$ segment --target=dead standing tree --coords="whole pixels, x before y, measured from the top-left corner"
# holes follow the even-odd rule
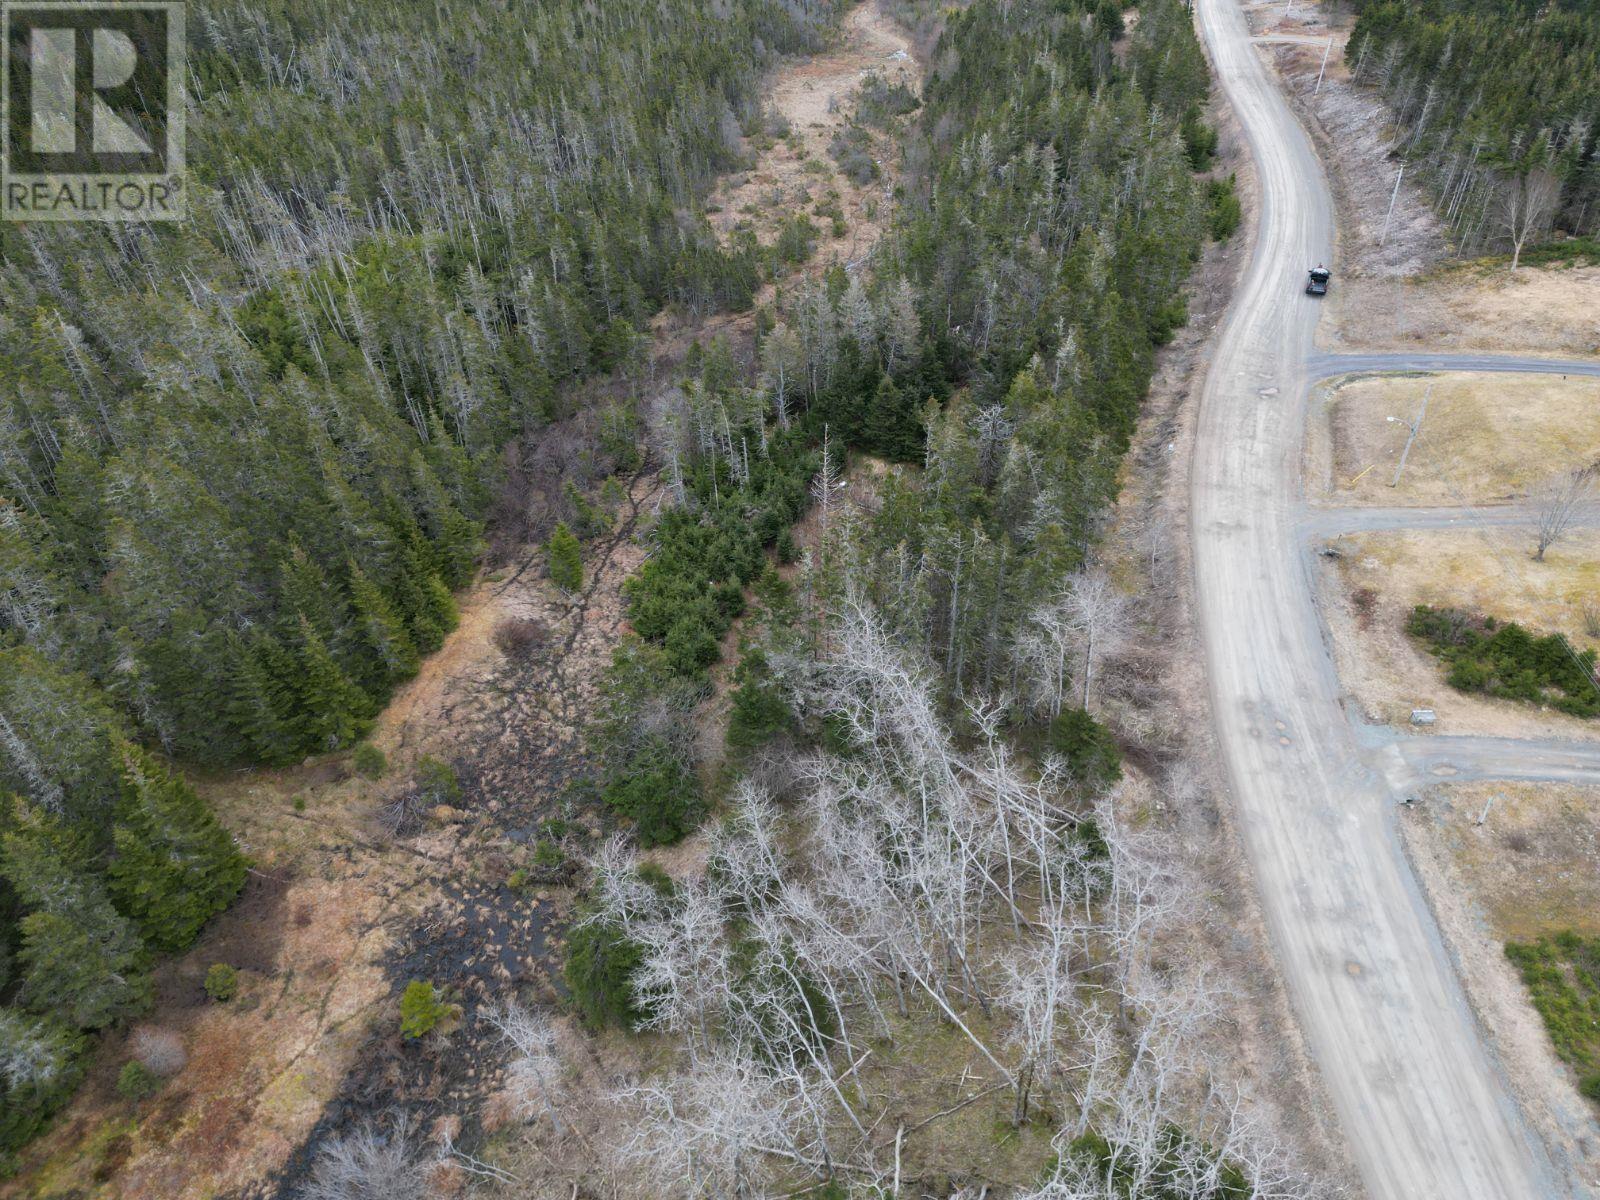
[[[1593,514],[1597,468],[1591,465],[1551,476],[1531,493],[1535,517],[1535,561],[1544,562],[1546,551],[1565,537],[1573,527]]]

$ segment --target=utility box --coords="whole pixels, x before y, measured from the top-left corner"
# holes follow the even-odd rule
[[[1411,710],[1410,723],[1419,726],[1430,726],[1436,723],[1437,718],[1434,710],[1421,708]]]

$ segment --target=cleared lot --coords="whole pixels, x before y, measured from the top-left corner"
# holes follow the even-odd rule
[[[1464,373],[1363,377],[1333,382],[1317,393],[1309,447],[1308,480],[1315,498],[1336,505],[1447,505],[1499,503],[1521,499],[1549,475],[1600,460],[1600,379],[1571,376]],[[1397,486],[1394,478],[1411,428],[1427,399],[1426,410]]]
[[[1531,941],[1569,928],[1585,936],[1600,936],[1600,788],[1496,783],[1431,788],[1420,808],[1401,823],[1408,850],[1457,961],[1473,1006],[1522,1105],[1591,1186],[1600,1174],[1600,1148],[1592,1135],[1594,1106],[1578,1094],[1576,1074],[1561,1061],[1517,971],[1503,951],[1506,941]],[[1478,825],[1488,803],[1487,821]]]
[[[1538,633],[1563,632],[1577,648],[1600,647],[1600,639],[1591,634],[1586,609],[1600,605],[1600,530],[1583,530],[1551,550],[1543,564],[1530,561],[1531,535],[1514,527],[1462,531],[1442,530],[1368,533],[1338,539],[1342,558],[1321,570],[1323,601],[1343,686],[1371,719],[1404,726],[1413,708],[1435,708],[1441,732],[1513,736],[1600,737],[1600,722],[1582,720],[1530,705],[1490,700],[1460,692],[1446,684],[1439,662],[1404,634],[1405,616],[1418,604],[1456,608],[1515,621]]]
[[[1323,325],[1320,339],[1329,349],[1463,351],[1582,357],[1600,356],[1600,267],[1523,268],[1513,274],[1501,261],[1439,268],[1415,279],[1347,278],[1330,293],[1331,320]]]

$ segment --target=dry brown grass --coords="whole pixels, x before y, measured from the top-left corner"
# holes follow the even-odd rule
[[[1588,633],[1583,609],[1600,590],[1600,531],[1582,531],[1550,551],[1544,564],[1530,561],[1530,536],[1516,529],[1368,533],[1339,539],[1344,556],[1322,574],[1322,601],[1342,685],[1372,720],[1406,727],[1412,708],[1432,708],[1439,714],[1438,732],[1506,736],[1600,737],[1600,724],[1523,704],[1488,699],[1456,691],[1445,682],[1438,660],[1417,646],[1404,632],[1405,617],[1416,604],[1456,607],[1515,621],[1539,632],[1564,632],[1578,648],[1600,647],[1600,640]]]
[[[1577,357],[1600,357],[1600,267],[1522,268],[1513,274],[1503,262],[1493,261],[1442,268],[1410,279],[1347,279],[1330,292],[1329,321],[1324,321],[1319,334],[1330,349],[1352,351],[1474,352]]]
[[[1531,561],[1532,535],[1512,527],[1465,530],[1369,533],[1344,539],[1347,573],[1353,585],[1372,587],[1387,603],[1408,609],[1416,604],[1461,608],[1519,622],[1537,631],[1565,633],[1578,647],[1600,646],[1586,631],[1582,608],[1600,594],[1600,530],[1578,530],[1550,550],[1543,564]]]
[[[1517,973],[1504,955],[1504,943],[1569,928],[1591,936],[1600,934],[1600,789],[1546,784],[1491,783],[1429,788],[1424,804],[1402,823],[1403,838],[1463,979],[1471,1003],[1501,1062],[1522,1108],[1574,1173],[1593,1181],[1600,1158],[1600,1135],[1592,1107],[1577,1094],[1573,1073],[1557,1059],[1546,1030]],[[1573,1189],[1574,1194],[1590,1194],[1586,1182]],[[1485,825],[1476,824],[1492,798]]]
[[[1448,373],[1435,375],[1379,376],[1344,381],[1328,388],[1324,401],[1332,453],[1324,456],[1321,483],[1325,497],[1337,504],[1432,505],[1497,502],[1525,497],[1530,488],[1554,473],[1593,462],[1600,454],[1600,379],[1539,375]],[[1427,396],[1427,412],[1398,486],[1390,487],[1409,431],[1404,422],[1385,420],[1392,415],[1413,422]]]
[[[1569,928],[1588,936],[1600,936],[1600,788],[1538,783],[1489,783],[1452,786],[1438,800],[1446,805],[1436,817],[1451,856],[1484,910],[1496,941],[1525,940]],[[1476,823],[1487,801],[1490,805],[1486,823],[1480,828]]]

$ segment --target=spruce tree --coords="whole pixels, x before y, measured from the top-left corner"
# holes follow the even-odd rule
[[[418,668],[417,650],[404,624],[386,597],[353,559],[349,564],[349,582],[355,634],[366,653],[364,657],[369,665],[364,678],[370,692],[385,694],[397,683],[413,676]]]
[[[548,570],[551,581],[565,592],[574,593],[582,589],[583,575],[580,546],[577,539],[565,523],[557,523],[548,545]]]
[[[301,676],[297,708],[303,746],[316,754],[351,744],[365,732],[372,707],[370,700],[335,661],[322,640],[308,622],[302,620],[300,630],[299,664]]]
[[[281,646],[264,644],[272,641],[270,633],[261,632],[250,645],[236,635],[229,642],[229,692],[225,707],[231,728],[243,742],[239,756],[271,765],[283,764],[293,759],[299,747],[297,735],[290,718],[293,702],[283,676],[272,667],[289,657]]]
[[[0,843],[0,868],[28,911],[19,924],[23,936],[18,956],[22,978],[20,1000],[35,1011],[52,1013],[80,1028],[99,1028],[145,1004],[150,994],[144,947],[130,922],[116,911],[95,868],[94,855],[84,836],[19,798],[15,803],[13,824]]]
[[[83,1038],[50,1017],[32,1017],[15,1008],[0,1007],[0,1163],[6,1152],[19,1146],[39,1131],[50,1115],[65,1101],[82,1076]]]
[[[204,801],[185,783],[136,746],[123,745],[123,796],[114,830],[114,850],[107,872],[109,891],[118,909],[135,922],[148,943],[162,950],[178,950],[190,944],[206,921],[236,898],[246,878],[246,860]]]
[[[280,570],[282,597],[285,608],[285,615],[291,628],[301,620],[307,622],[329,648],[340,647],[346,628],[346,614],[342,600],[329,582],[320,565],[292,537]]]
[[[900,388],[891,377],[885,375],[879,382],[875,393],[863,414],[860,444],[868,452],[892,461],[915,462],[922,457],[923,445],[920,405],[914,391]]]

